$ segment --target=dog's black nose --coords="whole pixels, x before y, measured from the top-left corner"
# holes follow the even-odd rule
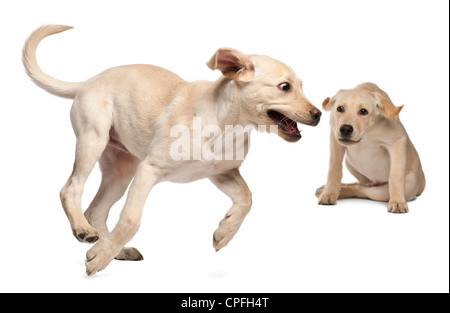
[[[316,108],[313,109],[309,111],[311,116],[313,117],[315,121],[319,121],[321,117],[322,114],[321,111]]]
[[[354,130],[352,126],[350,125],[345,124],[341,126],[340,129],[341,134],[346,137],[350,136],[353,132]]]

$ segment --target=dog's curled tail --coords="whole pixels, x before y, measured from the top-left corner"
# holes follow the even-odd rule
[[[34,31],[27,40],[23,48],[22,59],[26,72],[33,82],[48,92],[57,96],[72,99],[74,99],[77,91],[81,83],[67,82],[58,80],[44,73],[38,65],[36,57],[36,50],[41,40],[42,40],[46,37],[71,29],[72,27],[61,25],[45,25]]]

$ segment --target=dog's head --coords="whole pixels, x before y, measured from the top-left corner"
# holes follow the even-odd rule
[[[254,55],[250,56],[233,49],[219,49],[207,64],[212,70],[219,69],[225,77],[233,80],[238,87],[241,106],[241,114],[247,122],[256,125],[273,125],[278,127],[278,134],[287,141],[294,142],[301,138],[297,123],[315,126],[320,122],[321,112],[308,101],[302,90],[302,82],[295,74],[293,70],[284,64],[267,56]]]
[[[353,89],[340,91],[332,98],[326,98],[322,105],[324,110],[331,111],[330,123],[335,137],[340,144],[348,146],[358,143],[364,138],[375,123],[381,119],[392,119],[397,118],[403,106],[397,107],[393,104],[388,95],[376,85],[372,83],[364,83]]]

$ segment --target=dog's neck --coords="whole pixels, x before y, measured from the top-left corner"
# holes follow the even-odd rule
[[[223,77],[212,83],[211,87],[213,95],[213,100],[217,115],[217,121],[222,125],[230,125],[234,126],[239,125],[244,127],[250,124],[243,116],[242,102],[240,96],[240,88],[234,80]]]

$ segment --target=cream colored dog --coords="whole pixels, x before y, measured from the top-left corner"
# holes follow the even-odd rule
[[[233,49],[219,49],[207,64],[212,70],[219,69],[224,75],[215,82],[202,81],[189,83],[167,70],[152,65],[132,65],[112,68],[82,83],[72,83],[59,81],[43,73],[36,62],[36,49],[42,38],[67,30],[70,26],[51,25],[38,28],[26,42],[23,52],[23,60],[27,73],[38,86],[55,95],[75,100],[71,112],[71,120],[77,138],[75,164],[71,175],[59,195],[75,236],[79,241],[91,243],[98,241],[94,247],[88,251],[86,263],[87,274],[92,275],[106,267],[114,258],[132,260],[142,260],[141,254],[134,248],[124,248],[138,230],[145,201],[153,186],[162,181],[188,182],[206,177],[233,200],[233,205],[214,234],[214,246],[217,251],[227,245],[236,233],[251,207],[251,193],[239,172],[243,160],[175,160],[170,156],[171,147],[177,139],[170,136],[173,126],[183,125],[192,131],[193,117],[200,117],[204,125],[217,125],[223,130],[226,126],[271,125],[278,129],[280,136],[290,142],[298,141],[301,137],[296,122],[314,126],[319,123],[321,112],[308,101],[302,91],[302,82],[289,67],[280,62],[266,56],[248,55]],[[84,215],[81,206],[81,198],[85,182],[98,160],[102,171],[102,181],[98,193]],[[132,180],[125,205],[115,228],[109,233],[106,224],[109,210],[123,195]]]
[[[425,187],[425,179],[418,154],[399,119],[399,114],[403,106],[399,107],[394,106],[388,95],[373,83],[364,83],[351,90],[341,90],[332,99],[328,98],[323,102],[323,109],[331,111],[330,160],[327,184],[317,190],[316,194],[319,198],[319,204],[328,205],[336,204],[337,198],[365,198],[380,201],[389,201],[388,211],[394,213],[408,213],[407,203],[422,193]],[[351,184],[341,184],[342,174],[342,165],[345,154],[347,169],[358,179],[359,183]]]

